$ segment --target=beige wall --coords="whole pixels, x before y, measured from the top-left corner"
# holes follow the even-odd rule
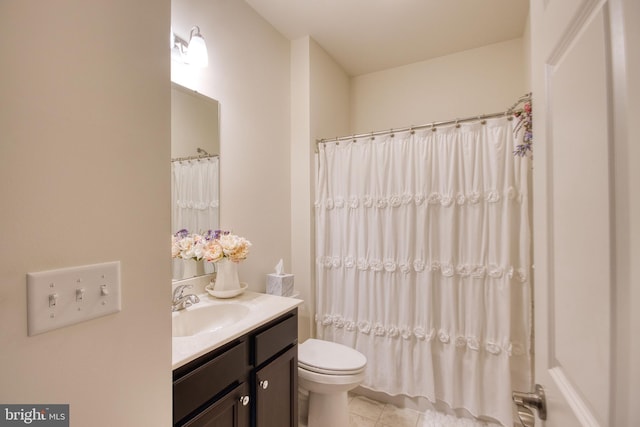
[[[290,159],[291,175],[291,229],[292,267],[291,271],[294,275],[296,289],[305,302],[299,309],[299,342],[306,340],[311,334],[313,301],[312,297],[313,269],[312,261],[313,247],[313,213],[311,209],[311,193],[310,188],[313,182],[313,175],[310,163],[312,156],[310,149],[311,132],[310,127],[311,120],[310,85],[310,37],[305,37],[291,42],[291,120],[290,124],[291,134],[291,155]]]
[[[170,426],[171,420],[170,256],[166,241],[170,228],[169,208],[170,108],[169,60],[167,46],[170,6],[169,0],[142,0],[134,2],[122,0],[68,0],[49,2],[29,0],[3,0],[0,4],[0,37],[3,57],[0,84],[0,172],[1,226],[0,290],[0,403],[69,403],[73,426]],[[122,312],[28,338],[25,273],[115,260],[121,261]]]
[[[301,322],[299,339],[303,340],[313,332],[315,267],[314,246],[314,185],[315,175],[314,140],[324,135],[341,135],[348,132],[349,78],[342,68],[309,36],[291,42],[291,103],[292,107],[291,124],[291,190],[292,270],[296,278],[296,287],[305,303],[300,311]]]
[[[351,133],[359,133],[424,124],[433,121],[447,120],[507,110],[521,95],[527,92],[528,86],[525,82],[523,43],[522,38],[508,41],[374,73],[353,77],[351,87]]]
[[[329,136],[340,136],[346,134],[349,130],[349,109],[351,80],[344,70],[340,67],[317,42],[311,39],[310,48],[311,79],[310,83],[311,109],[311,135],[314,141],[319,138],[325,138]]]
[[[637,164],[640,152],[635,124],[640,116],[640,27],[638,23],[640,16],[640,3],[635,0],[614,1],[611,12],[614,23],[612,30],[613,40],[617,47],[614,51],[614,69],[612,76],[617,96],[615,106],[615,136],[618,141],[614,150],[616,158],[615,172],[616,192],[616,252],[617,256],[616,273],[616,316],[617,334],[615,338],[616,345],[614,410],[616,426],[635,426],[640,416],[640,366],[637,361],[640,360],[640,309],[640,262],[640,193],[637,185],[640,180],[640,169]],[[623,34],[626,40],[622,43]]]
[[[233,0],[177,0],[172,2],[171,18],[173,31],[182,38],[188,39],[190,29],[194,24],[199,26],[207,44],[209,56],[209,68],[195,69],[172,61],[172,80],[220,101],[220,169],[221,228],[230,230],[249,239],[253,244],[249,258],[239,265],[240,280],[248,283],[250,290],[265,291],[265,275],[271,272],[280,258],[284,259],[286,271],[291,271],[290,151],[290,43],[243,1]]]
[[[525,90],[527,92],[531,92],[532,83],[531,56],[532,51],[531,48],[531,25],[530,18],[529,16],[525,23],[525,27],[522,38],[522,45],[523,67]]]

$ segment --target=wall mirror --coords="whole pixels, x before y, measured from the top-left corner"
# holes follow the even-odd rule
[[[219,153],[220,149],[219,130],[220,107],[218,101],[172,82],[171,103],[171,177],[172,211],[171,215],[172,233],[185,229],[192,233],[204,234],[209,230],[216,230],[219,226]],[[173,259],[173,280],[179,280],[213,272],[213,266],[208,263]]]

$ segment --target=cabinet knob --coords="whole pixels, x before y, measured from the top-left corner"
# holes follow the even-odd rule
[[[267,389],[269,384],[268,380],[262,380],[261,382],[260,380],[260,384],[259,382],[261,388],[265,390]]]
[[[239,399],[240,403],[244,406],[246,406],[248,405],[250,401],[250,397],[246,395],[245,396],[241,396]]]

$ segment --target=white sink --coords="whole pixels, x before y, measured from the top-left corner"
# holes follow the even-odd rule
[[[172,337],[183,337],[196,335],[216,331],[224,327],[235,323],[241,320],[250,313],[250,309],[244,305],[233,303],[224,303],[226,304],[204,305],[196,305],[184,310],[173,313],[172,326]]]
[[[245,334],[302,304],[302,300],[247,291],[231,299],[222,299],[214,298],[204,293],[198,294],[200,302],[183,310],[173,313],[172,366],[174,370],[199,357]],[[202,283],[203,288],[208,283]]]

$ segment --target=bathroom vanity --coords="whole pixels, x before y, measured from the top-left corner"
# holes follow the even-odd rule
[[[298,321],[297,306],[303,301],[250,292],[227,302],[200,295],[204,302],[174,314],[174,322],[183,315],[185,319],[197,311],[210,313],[225,312],[223,306],[235,305],[245,307],[249,311],[237,310],[244,314],[232,323],[221,327],[217,326],[215,316],[211,330],[199,331],[192,335],[174,336],[173,403],[173,422],[175,426],[209,426],[224,427],[239,426],[280,427],[297,426],[297,397],[298,393],[297,340]]]

